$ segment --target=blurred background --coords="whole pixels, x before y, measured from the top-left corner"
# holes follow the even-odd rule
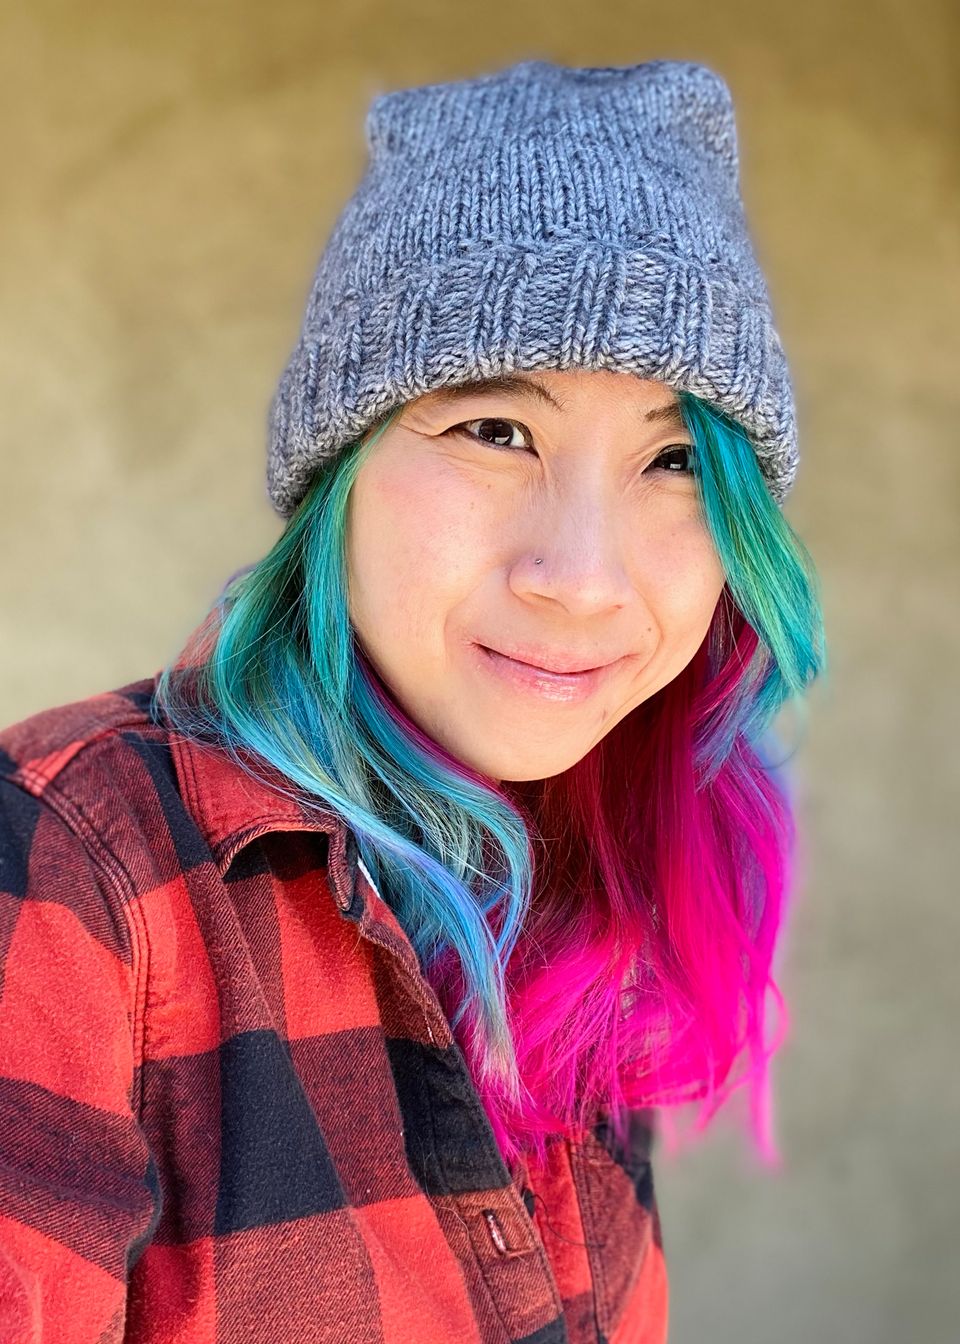
[[[737,109],[744,199],[797,389],[802,463],[785,513],[811,549],[822,579],[831,666],[813,693],[794,764],[800,816],[800,878],[779,976],[793,1025],[774,1069],[782,1171],[762,1171],[730,1120],[720,1121],[700,1149],[655,1163],[671,1289],[671,1344],[842,1341],[846,1344],[955,1344],[960,1336],[960,1166],[958,737],[960,470],[956,322],[960,292],[960,8],[946,0],[846,5],[829,0],[780,7],[752,2],[576,5],[529,0],[314,3],[290,0],[129,5],[116,0],[6,2],[0,10],[0,397],[1,722],[151,674],[176,652],[230,573],[267,551],[282,527],[265,499],[266,406],[296,336],[313,269],[332,222],[363,170],[363,117],[371,97],[390,88],[469,76],[533,55],[575,65],[625,64],[659,57],[702,60],[727,79]]]

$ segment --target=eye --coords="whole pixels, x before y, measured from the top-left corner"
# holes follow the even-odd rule
[[[496,448],[507,449],[526,447],[532,448],[530,432],[522,422],[502,417],[485,417],[464,422],[451,427],[447,432],[467,437],[474,441],[488,444]],[[693,475],[695,471],[695,451],[692,445],[681,444],[671,446],[661,451],[651,464],[650,469],[657,468],[676,475]],[[522,431],[528,441],[526,445],[508,442],[516,430]],[[471,426],[480,426],[475,433]]]
[[[462,435],[498,448],[532,447],[529,431],[525,425],[518,421],[496,417],[488,417],[471,420],[454,426],[446,432]],[[529,440],[526,445],[508,442],[515,428],[522,430]],[[475,434],[468,426],[481,426]]]
[[[693,475],[695,471],[695,453],[692,445],[683,444],[672,446],[662,451],[650,466],[657,467],[663,464],[662,469],[674,474],[683,475]],[[680,460],[676,461],[679,454]]]

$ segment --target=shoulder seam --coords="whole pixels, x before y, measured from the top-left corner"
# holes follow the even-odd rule
[[[135,887],[126,869],[107,844],[81,807],[69,797],[51,781],[44,788],[42,795],[31,795],[44,804],[76,835],[100,871],[104,873],[121,906],[125,906],[131,897],[135,896]]]
[[[35,775],[29,768],[25,768],[11,758],[16,768],[12,772],[8,769],[0,770],[0,777],[8,780],[17,787],[22,779],[27,791],[35,798],[46,792],[61,773],[93,746],[130,728],[162,729],[149,714],[131,705],[129,712],[105,724],[100,724],[87,738],[81,734],[76,749],[58,766],[53,774],[48,776]],[[46,753],[49,758],[69,743]],[[0,744],[4,736],[0,732]],[[10,727],[20,727],[19,723]]]

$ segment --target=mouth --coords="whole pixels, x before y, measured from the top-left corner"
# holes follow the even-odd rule
[[[534,668],[539,671],[555,675],[572,675],[599,670],[623,659],[611,659],[599,664],[587,664],[573,656],[565,657],[553,655],[547,649],[534,646],[514,646],[504,649],[480,645],[490,652]]]
[[[560,703],[577,703],[589,698],[625,660],[621,658],[605,665],[574,671],[559,672],[509,656],[486,646],[477,644],[472,646],[477,652],[482,667],[505,685]]]

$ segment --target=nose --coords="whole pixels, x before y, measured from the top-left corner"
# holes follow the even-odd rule
[[[558,604],[571,614],[581,618],[626,606],[635,595],[635,586],[625,562],[624,548],[609,510],[595,505],[586,506],[582,500],[577,508],[566,512],[562,521],[551,515],[553,522],[537,529],[535,538],[522,546],[511,568],[510,589],[527,601],[544,601]]]

